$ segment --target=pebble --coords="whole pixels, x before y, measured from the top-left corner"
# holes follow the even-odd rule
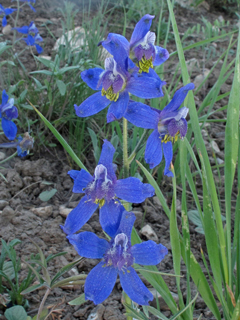
[[[59,209],[60,215],[66,218],[68,215],[72,210],[72,208],[66,208],[66,207],[62,205],[62,206],[59,207]]]
[[[143,235],[149,240],[154,240],[152,241],[158,242],[158,238],[155,232],[150,225],[149,226],[148,224],[144,226],[140,232]]]
[[[159,303],[160,308],[163,310],[170,310],[170,309],[163,298],[158,291],[154,288],[148,288],[149,290],[153,295],[154,299],[151,303],[151,305],[155,306],[156,308],[156,296],[157,296]],[[179,300],[178,294],[174,293],[175,292],[171,292],[171,294],[176,303],[178,304]]]
[[[100,303],[97,307],[92,310],[87,319],[88,320],[102,320],[103,318],[103,314],[105,310],[105,307],[101,304]]]
[[[213,139],[210,143],[210,144],[212,148],[216,153],[220,152],[220,150],[217,144]]]
[[[30,209],[32,212],[42,218],[47,218],[51,216],[53,211],[53,208],[50,204],[50,206],[35,208]]]
[[[0,152],[0,161],[5,159],[6,158],[6,154],[4,152]]]
[[[12,26],[8,24],[8,25],[2,28],[2,34],[7,35],[9,35],[11,33],[12,27]]]
[[[9,202],[5,200],[0,200],[0,210],[2,210],[7,206],[9,205]]]

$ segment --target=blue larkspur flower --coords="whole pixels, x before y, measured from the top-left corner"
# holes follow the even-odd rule
[[[0,106],[0,119],[2,119],[1,125],[4,132],[4,133],[9,140],[14,140],[16,136],[17,132],[17,127],[15,123],[11,120],[18,117],[18,111],[16,107],[14,105],[14,100],[12,97],[10,100],[5,90],[3,90],[2,95],[2,103]]]
[[[19,140],[15,142],[5,143],[0,144],[0,148],[17,148],[17,150],[18,156],[22,158],[27,156],[32,148],[33,148],[34,140],[34,138],[30,136],[28,132],[24,133],[23,137],[18,135],[17,140]]]
[[[92,232],[84,232],[68,236],[67,237],[70,242],[74,247],[80,256],[93,259],[102,259],[102,261],[93,268],[87,276],[84,288],[85,294],[85,298],[90,300],[97,304],[101,303],[109,296],[113,289],[118,275],[119,275],[121,285],[126,294],[135,302],[141,305],[148,305],[148,302],[153,300],[153,295],[143,283],[132,266],[134,263],[142,265],[155,265],[161,262],[168,252],[167,248],[161,244],[157,244],[151,240],[131,246],[131,234],[135,218],[134,214],[130,212],[124,211],[118,228],[111,238],[110,242],[104,239],[101,239]],[[103,226],[104,231],[106,231]]]
[[[107,117],[107,123],[122,118],[127,108],[129,100],[129,93],[141,98],[149,99],[163,96],[162,87],[165,83],[159,77],[153,69],[148,73],[137,74],[136,72],[130,73],[129,68],[130,59],[128,57],[124,49],[120,45],[119,53],[122,53],[118,63],[112,58],[107,58],[105,61],[105,70],[98,68],[89,69],[82,72],[81,76],[83,80],[88,86],[94,90],[99,90],[99,91],[86,99],[80,106],[74,105],[77,117],[85,117],[93,115],[102,110],[109,105]]]
[[[15,11],[17,10],[15,9],[7,8],[5,9],[0,3],[0,16],[3,16],[2,21],[2,26],[4,27],[7,25],[7,21],[6,16],[11,14]]]
[[[27,46],[35,46],[36,49],[39,55],[40,54],[43,52],[43,49],[38,43],[43,41],[42,37],[38,34],[34,35],[36,36],[28,35],[27,38],[20,39],[26,42]]]
[[[160,65],[164,62],[169,58],[169,54],[167,50],[161,47],[154,45],[156,38],[155,33],[150,31],[150,29],[154,16],[147,14],[145,14],[136,25],[133,32],[131,37],[130,42],[124,37],[118,34],[110,33],[109,34],[106,40],[100,42],[99,45],[101,44],[109,53],[113,55],[114,59],[118,62],[119,54],[119,47],[122,46],[128,54],[132,58],[137,60],[137,65],[139,68],[139,72],[149,72],[149,69]]]
[[[32,20],[29,25],[30,26],[24,26],[17,28],[17,27],[12,29],[14,29],[18,31],[20,33],[30,35],[28,34],[35,36],[39,32],[34,22]]]
[[[158,165],[162,159],[162,154],[164,154],[165,160],[165,165],[164,174],[168,176],[173,176],[172,172],[169,169],[173,156],[172,143],[176,141],[178,137],[183,138],[187,132],[187,124],[186,117],[189,109],[185,107],[179,109],[185,98],[189,90],[194,90],[194,83],[190,83],[177,91],[170,102],[162,111],[160,110],[154,109],[144,104],[136,102],[130,102],[127,111],[124,116],[129,121],[136,126],[147,129],[154,129],[147,141],[145,153],[145,160],[149,165],[151,169]]]
[[[87,222],[98,207],[100,208],[100,221],[101,225],[108,225],[107,232],[111,237],[115,225],[119,222],[122,214],[123,208],[118,199],[119,198],[131,203],[141,203],[148,197],[152,197],[155,193],[154,189],[150,184],[142,183],[139,179],[132,177],[118,180],[115,173],[113,163],[112,163],[115,150],[111,143],[105,140],[102,149],[100,159],[93,176],[83,169],[80,171],[72,170],[67,173],[74,179],[73,193],[86,193],[80,201],[76,208],[71,211],[66,220],[65,224],[62,228],[66,234],[71,234],[76,232]]]

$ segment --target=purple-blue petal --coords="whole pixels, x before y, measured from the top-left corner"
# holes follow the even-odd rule
[[[35,8],[29,3],[29,7],[30,7],[32,11],[36,12]]]
[[[122,233],[124,233],[128,238],[129,242],[131,242],[131,235],[133,226],[136,219],[135,215],[132,212],[124,211],[123,210],[122,215],[118,230],[117,229],[116,235]]]
[[[3,117],[2,120],[2,128],[5,135],[9,140],[14,140],[16,136],[17,132],[17,127],[15,123],[10,120],[7,119]]]
[[[82,72],[81,73],[81,77],[82,79],[91,89],[96,90],[101,90],[102,86],[99,86],[98,88],[98,84],[100,77],[100,75],[105,71],[101,68],[93,68],[91,69],[85,70]]]
[[[67,173],[71,176],[70,177],[74,179],[74,183],[72,192],[75,193],[82,193],[85,191],[82,189],[86,188],[87,184],[93,181],[93,177],[86,171],[83,169],[79,171],[75,170],[71,170]]]
[[[7,119],[9,120],[16,119],[18,116],[18,111],[17,107],[13,106],[9,109],[8,109],[4,112],[5,114]]]
[[[66,220],[64,226],[61,226],[62,229],[67,235],[72,234],[76,232],[81,229],[84,224],[88,221],[99,205],[94,203],[86,196],[84,196],[80,201],[76,208],[73,209],[68,215]]]
[[[96,304],[99,304],[103,302],[111,293],[116,282],[118,272],[117,269],[112,266],[104,266],[106,262],[102,261],[96,266],[91,270],[86,279],[84,290],[85,294],[85,298],[87,301],[87,299],[92,301]]]
[[[80,106],[74,105],[76,113],[77,116],[82,117],[87,117],[96,114],[102,110],[109,105],[110,101],[104,96],[102,96],[101,92],[97,92],[86,99]]]
[[[144,15],[136,25],[132,34],[130,41],[130,46],[132,47],[136,44],[141,40],[142,40],[147,33],[150,29],[152,22],[152,21],[155,16],[154,16],[147,14],[145,15]]]
[[[8,101],[8,97],[9,98],[5,90],[3,90],[2,93],[2,106],[6,105]]]
[[[41,54],[43,52],[43,48],[39,45],[35,43],[36,51],[37,49],[38,54]]]
[[[128,91],[132,94],[138,97],[146,99],[150,99],[154,98],[161,97],[164,95],[162,90],[162,86],[166,84],[166,82],[162,81],[153,69],[149,69],[149,73],[146,73],[136,74],[131,77],[127,84],[126,89]]]
[[[115,152],[115,148],[113,146],[109,141],[105,140],[104,139],[104,144],[103,144],[101,153],[100,158],[98,164],[102,164],[105,168],[106,166],[108,177],[113,181],[117,180],[116,179],[115,171],[113,165],[113,157]]]
[[[168,124],[168,131],[171,136],[172,136],[176,135],[179,130],[180,136],[181,138],[185,137],[185,136],[187,132],[187,127],[188,127],[186,119],[182,118],[178,121],[174,119],[172,119]]]
[[[122,212],[126,210],[125,209],[120,203],[113,199],[109,202],[105,202],[105,204],[100,209],[100,215],[99,220],[102,227],[105,232],[111,237],[113,237],[116,233],[119,227],[122,215]]]
[[[170,141],[166,143],[162,143],[163,151],[165,160],[165,164],[164,175],[166,175],[170,177],[173,177],[173,173],[169,170],[170,165],[172,161],[173,155],[172,142]]]
[[[17,28],[12,28],[18,31],[20,33],[24,34],[28,34],[29,28],[28,26],[25,26]]]
[[[101,259],[109,248],[109,243],[106,239],[101,239],[96,235],[94,233],[86,231],[78,234],[72,234],[66,237],[69,241],[74,247],[80,256],[87,258],[96,259]]]
[[[150,167],[150,169],[152,169],[158,165],[161,162],[162,158],[162,145],[161,141],[160,136],[157,130],[154,130],[149,137],[146,144],[145,156],[145,160],[147,164],[148,163]]]
[[[155,58],[153,62],[153,65],[156,66],[160,65],[166,61],[169,57],[169,52],[165,49],[161,47],[157,46],[155,46]]]
[[[165,117],[168,112],[172,112],[177,110],[180,107],[187,95],[189,90],[193,90],[195,87],[193,83],[190,83],[185,86],[176,91],[176,92],[173,97],[169,104],[162,110],[161,117]]]
[[[7,24],[7,19],[5,15],[2,19],[2,25],[4,28]]]
[[[127,120],[136,126],[139,127],[147,129],[154,129],[157,127],[159,118],[159,113],[153,110],[148,106],[142,103],[138,102],[129,102],[127,110],[124,116]]]
[[[112,55],[114,59],[117,63],[117,71],[121,73],[126,76],[128,76],[128,66],[129,44],[126,38],[121,35],[112,33],[109,33],[107,39],[99,43],[100,44]]]
[[[122,271],[119,272],[120,280],[121,285],[124,291],[129,297],[129,298],[135,302],[140,305],[148,305],[148,302],[153,300],[153,296],[152,294],[143,283],[141,279],[139,277],[136,272],[132,267],[128,267],[126,270]]]
[[[17,10],[17,9],[6,8],[5,11],[5,15],[9,15],[13,13],[13,12]]]
[[[156,265],[162,261],[162,260],[168,252],[167,248],[161,244],[156,244],[154,241],[150,240],[149,241],[143,242],[139,244],[135,244],[131,249],[131,253],[133,254],[135,263],[143,265]]]
[[[133,177],[129,177],[129,178],[118,180],[116,183],[114,190],[117,197],[131,203],[140,203],[144,201],[147,197],[152,197],[155,193],[154,188],[149,184],[145,184],[141,182],[138,178]]]
[[[108,110],[107,117],[107,123],[109,123],[113,121],[121,119],[124,115],[128,106],[129,99],[129,95],[127,91],[123,91],[125,92],[120,93],[118,100],[115,102],[113,101],[110,106]]]

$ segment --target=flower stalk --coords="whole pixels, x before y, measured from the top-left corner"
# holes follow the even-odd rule
[[[128,152],[128,123],[127,119],[123,118],[123,166],[124,178],[128,178],[129,174],[129,169]]]

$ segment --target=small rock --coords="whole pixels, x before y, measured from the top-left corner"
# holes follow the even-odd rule
[[[97,307],[92,310],[87,319],[88,320],[102,320],[103,318],[103,314],[105,310],[105,307],[101,304],[100,303]]]
[[[59,209],[60,215],[66,218],[68,215],[72,210],[71,208],[64,208],[66,207],[62,205],[62,206],[59,207]]]
[[[10,206],[6,206],[3,210],[1,214],[2,222],[3,225],[7,225],[12,219],[14,216],[14,211]]]
[[[74,313],[73,316],[78,319],[83,319],[83,318],[86,314],[88,310],[91,306],[92,305],[90,305],[85,306],[87,307],[81,308]]]
[[[47,56],[41,55],[41,58],[48,60],[51,60],[51,56]]]
[[[58,50],[60,46],[61,45],[65,46],[68,45],[73,49],[71,50],[76,50],[80,51],[81,49],[81,47],[83,47],[85,43],[86,36],[84,28],[83,28],[79,26],[74,29],[67,32],[58,39],[55,44],[53,48],[54,51],[58,51]]]
[[[176,201],[176,210],[177,212],[181,212],[182,207],[181,206],[181,202],[178,198]]]
[[[154,300],[150,303],[155,307],[157,307],[156,300],[156,296],[157,296],[159,303],[160,308],[163,310],[170,310],[170,309],[162,297],[159,293],[155,288],[149,288],[149,291],[153,294]],[[179,298],[177,294],[172,292],[171,293],[171,294],[176,303],[178,304],[179,300]]]
[[[7,35],[9,35],[11,33],[12,27],[11,25],[8,25],[2,28],[2,34]]]
[[[223,160],[217,157],[216,159],[218,163],[219,164],[223,164],[225,162]]]
[[[59,256],[58,259],[58,265],[59,263],[61,267],[63,267],[69,264],[68,260],[63,256]],[[70,276],[74,276],[79,275],[79,273],[76,267],[74,267],[68,271],[68,273]]]
[[[143,236],[144,235],[147,239],[152,240],[156,242],[158,242],[158,238],[156,234],[150,225],[148,225],[148,224],[144,226],[140,232]]]
[[[7,206],[9,205],[9,202],[5,200],[0,200],[0,210],[2,210]]]
[[[50,204],[50,206],[35,208],[30,209],[32,212],[42,218],[47,218],[51,216],[53,211],[53,208]]]
[[[135,223],[134,222],[135,227],[140,227],[141,225],[143,216],[143,212],[139,211],[132,211],[134,214],[136,218]]]
[[[200,74],[195,77],[194,81],[193,81],[196,88],[198,88],[200,85],[205,79],[208,75],[210,71],[209,69],[204,69],[204,70],[203,74]]]
[[[5,159],[6,158],[6,154],[4,152],[0,152],[0,161]]]
[[[157,196],[155,196],[152,198],[154,205],[158,208],[162,208],[162,205],[160,201]]]
[[[219,153],[220,151],[220,150],[217,144],[213,139],[210,143],[211,146],[215,153]]]

